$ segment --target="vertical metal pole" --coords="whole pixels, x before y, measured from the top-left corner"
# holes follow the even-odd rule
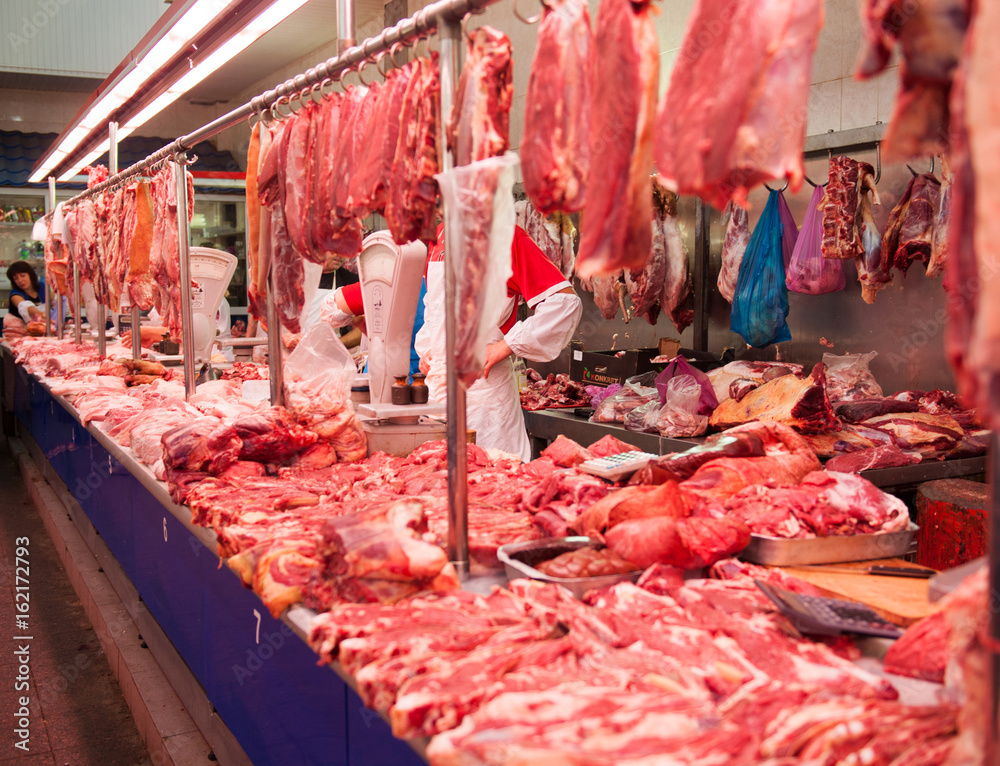
[[[276,269],[271,268],[268,278],[268,287],[266,304],[267,312],[267,322],[268,358],[271,404],[275,406],[283,406],[284,402],[283,377],[283,348],[281,340],[281,332],[282,328],[278,314],[275,299],[277,291]]]
[[[337,0],[336,10],[337,14],[337,32],[338,36],[336,53],[340,55],[349,48],[355,45],[355,20],[353,0]]]
[[[63,315],[63,299],[61,294],[58,299],[59,304],[56,308],[56,337],[62,340],[62,333],[63,323],[65,319]],[[56,210],[56,181],[55,176],[49,176],[49,210]],[[47,329],[49,321],[49,307],[45,306],[45,324]],[[45,279],[45,283],[48,284],[49,280]]]
[[[102,359],[106,356],[106,347],[107,343],[106,332],[107,319],[106,308],[103,302],[98,302],[97,333],[97,340],[99,352]],[[109,176],[115,175],[118,171],[117,122],[111,121],[108,126],[109,134],[109,162],[108,166]],[[98,263],[97,268],[104,270],[105,264]],[[91,322],[91,327],[94,328],[94,322]]]
[[[709,297],[708,278],[710,259],[710,208],[698,197],[695,209],[695,254],[693,287],[694,295],[694,313],[692,349],[699,351],[708,351]]]
[[[187,400],[196,390],[194,339],[189,256],[190,222],[188,218],[188,199],[186,175],[186,166],[187,154],[182,152],[175,156],[173,163],[177,204],[179,269],[183,356],[185,395]]]
[[[46,268],[46,289],[44,298],[45,332],[45,336],[48,337],[52,335],[50,313],[54,291],[51,282],[55,281],[49,273],[48,275]],[[48,176],[48,183],[49,197],[51,209],[54,210],[56,202],[56,180],[54,176]],[[61,339],[61,326],[58,334]]]
[[[132,340],[131,342],[133,359],[137,360],[141,358],[142,354],[141,342],[140,311],[137,305],[131,305],[131,312]]]
[[[459,382],[455,365],[456,317],[456,287],[452,269],[453,243],[449,241],[447,222],[450,211],[444,205],[445,235],[445,308],[446,328],[447,418],[446,428],[449,501],[448,556],[460,578],[466,578],[469,574],[467,484],[467,438],[465,390]],[[443,15],[437,19],[440,49],[440,109],[437,136],[442,171],[449,171],[453,166],[444,137],[444,128],[453,105],[461,38],[461,23]]]
[[[987,479],[989,491],[989,502],[990,516],[988,544],[989,588],[988,594],[989,632],[991,641],[990,674],[989,682],[990,696],[989,720],[987,736],[987,753],[982,763],[994,765],[1000,763],[1000,686],[1000,653],[996,649],[1000,635],[1000,493],[996,482],[1000,479],[1000,436],[995,431],[991,437],[988,455]]]
[[[74,293],[73,298],[75,308],[74,339],[75,343],[79,345],[82,341],[82,314],[80,277],[78,264],[74,260],[73,269],[73,289]]]

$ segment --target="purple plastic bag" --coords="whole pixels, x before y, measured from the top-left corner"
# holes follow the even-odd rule
[[[671,378],[681,375],[691,375],[701,387],[702,393],[699,401],[698,414],[703,415],[710,415],[718,405],[718,401],[710,380],[707,375],[694,367],[683,357],[679,355],[669,362],[665,369],[656,378],[655,383],[661,405],[664,403],[667,389],[667,385]]]
[[[790,262],[786,268],[786,285],[788,289],[802,294],[819,295],[842,290],[847,286],[842,260],[824,258],[821,251],[823,234],[822,213],[817,209],[824,194],[823,187],[817,185],[812,196]]]
[[[782,225],[782,250],[783,260],[786,271],[786,273],[798,238],[799,231],[791,212],[787,204],[783,193],[779,193],[777,205],[779,218]]]

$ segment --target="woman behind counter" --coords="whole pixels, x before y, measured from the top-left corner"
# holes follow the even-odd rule
[[[12,286],[10,291],[7,310],[9,314],[19,316],[28,325],[35,323],[41,323],[42,333],[44,333],[45,314],[43,308],[39,305],[42,301],[42,289],[37,274],[31,265],[24,261],[16,261],[6,270],[7,277]]]

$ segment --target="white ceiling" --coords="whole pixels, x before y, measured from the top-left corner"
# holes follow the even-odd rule
[[[306,4],[228,63],[186,94],[185,99],[194,103],[226,102],[256,83],[266,82],[265,89],[277,84],[282,80],[274,78],[274,73],[308,53],[337,40],[336,0],[311,0]],[[355,25],[359,39],[369,36],[372,29],[381,30],[384,25],[384,0],[354,0]]]

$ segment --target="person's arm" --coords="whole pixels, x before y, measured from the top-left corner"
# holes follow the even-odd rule
[[[533,314],[524,320],[517,322],[505,335],[504,339],[487,347],[483,376],[488,376],[490,369],[497,363],[513,354],[534,361],[550,361],[558,356],[572,337],[582,315],[582,303],[572,287],[567,287],[548,296],[535,305]]]
[[[320,314],[321,320],[326,322],[335,328],[343,327],[351,324],[357,316],[363,313],[363,303],[361,297],[360,282],[339,288],[325,298],[322,305]]]
[[[45,317],[43,311],[36,306],[34,302],[20,295],[13,295],[10,300],[11,303],[25,323],[29,323],[33,321],[44,321]]]
[[[144,325],[140,327],[140,342],[142,347],[150,348],[152,344],[161,340],[163,335],[169,332],[168,328],[163,326],[156,326]],[[132,335],[131,330],[124,332],[121,338],[123,345],[128,346],[132,343]]]

